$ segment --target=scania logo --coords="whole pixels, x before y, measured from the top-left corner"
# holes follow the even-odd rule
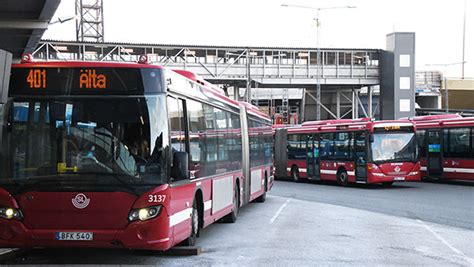
[[[400,172],[401,168],[398,166],[397,165],[394,169],[395,172]]]
[[[88,206],[90,202],[90,198],[87,198],[87,196],[81,193],[79,193],[72,199],[72,203],[74,206],[75,207],[79,209],[83,209],[87,207]]]

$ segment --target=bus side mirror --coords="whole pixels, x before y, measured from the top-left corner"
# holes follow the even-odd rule
[[[178,180],[189,179],[189,167],[188,154],[187,152],[183,152],[177,151],[179,152],[174,152],[173,157],[173,166],[171,169],[171,176],[176,179]]]
[[[372,134],[368,135],[370,136],[370,142],[373,143],[374,141],[374,135]]]

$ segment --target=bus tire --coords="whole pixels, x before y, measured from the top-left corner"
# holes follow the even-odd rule
[[[384,187],[391,187],[392,186],[394,182],[393,181],[391,182],[383,182],[382,185]]]
[[[300,180],[298,167],[295,165],[293,165],[291,171],[291,177],[294,182],[299,182],[299,180]]]
[[[265,202],[266,198],[267,186],[267,176],[265,175],[264,187],[264,191],[263,194],[256,199],[256,202],[262,203]]]
[[[347,172],[343,169],[339,171],[337,175],[337,183],[342,186],[346,187],[348,185],[349,181]]]
[[[233,211],[225,216],[222,220],[226,223],[235,223],[237,219],[239,210],[240,204],[239,184],[237,182],[236,185],[234,188],[234,194],[233,205],[234,203]]]
[[[196,244],[196,240],[199,235],[199,216],[198,205],[196,199],[195,199],[193,203],[191,217],[191,233],[189,237],[183,242],[183,245],[188,246],[193,246]]]

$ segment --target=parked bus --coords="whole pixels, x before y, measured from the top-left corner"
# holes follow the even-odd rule
[[[418,141],[420,153],[421,173],[423,177],[439,179],[453,179],[474,180],[474,118],[470,117],[464,118],[458,115],[450,114],[446,115],[440,115],[415,117],[411,119],[416,125]]]
[[[315,180],[329,180],[336,181],[341,185],[345,186],[351,183],[364,183],[368,184],[379,183],[388,186],[397,181],[420,181],[420,170],[414,124],[409,121],[372,121],[368,119],[359,119],[357,120],[338,120],[305,122],[300,127],[275,128],[276,151],[287,150],[287,155],[283,163],[275,160],[276,166],[275,172],[279,175],[286,170],[286,175],[297,181],[304,179]]]
[[[1,117],[0,186],[0,247],[100,247],[165,250],[181,243],[193,246],[201,229],[218,220],[233,222],[237,219],[239,208],[251,201],[265,201],[266,193],[272,186],[272,139],[270,118],[253,106],[234,101],[221,94],[216,88],[195,76],[148,64],[145,59],[141,64],[74,62],[31,62],[12,65],[9,96]]]

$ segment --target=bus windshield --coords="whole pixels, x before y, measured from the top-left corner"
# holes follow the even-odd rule
[[[74,184],[81,180],[94,186],[114,185],[119,186],[134,186],[155,185],[167,182],[167,164],[168,132],[164,96],[156,95],[148,97],[101,97],[89,98],[85,97],[26,99],[16,98],[9,102],[8,124],[3,130],[2,163],[1,185],[10,182],[20,184],[54,178],[71,190],[71,185],[67,182],[74,180]]]
[[[417,160],[417,151],[415,134],[411,132],[404,133],[373,133],[373,142],[371,143],[372,159],[374,162],[381,161],[413,161]]]

